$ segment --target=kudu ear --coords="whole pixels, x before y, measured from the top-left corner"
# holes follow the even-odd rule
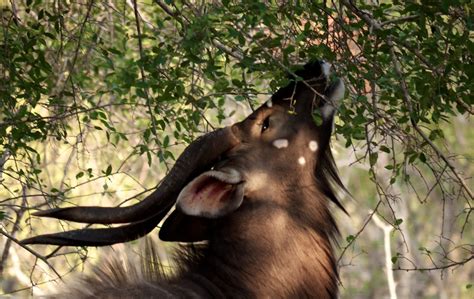
[[[174,210],[166,219],[160,229],[159,234],[160,239],[164,241],[175,242],[196,242],[208,240],[210,236],[210,228],[211,230],[213,219],[191,216],[185,214],[178,210]]]
[[[218,218],[228,214],[240,207],[244,196],[244,189],[241,176],[239,172],[233,169],[222,169],[218,170],[211,170],[204,173],[199,176],[186,185],[180,193],[178,197],[176,206],[178,210],[189,216],[196,216],[210,218]]]

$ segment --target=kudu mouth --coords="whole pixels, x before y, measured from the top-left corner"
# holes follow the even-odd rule
[[[216,218],[231,212],[240,206],[243,200],[244,194],[244,186],[241,174],[236,170],[232,168],[225,168],[221,169],[206,171],[187,184],[180,193],[177,200],[177,209],[190,216],[198,216],[210,218]]]

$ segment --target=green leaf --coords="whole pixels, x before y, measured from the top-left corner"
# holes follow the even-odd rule
[[[317,109],[313,111],[312,115],[314,123],[318,126],[321,126],[323,122],[323,121],[320,110],[318,109]]]
[[[80,171],[82,172],[77,173],[76,175],[76,179],[78,179],[84,176],[84,172]]]
[[[151,129],[147,128],[144,132],[144,134],[143,134],[145,142],[149,142],[149,138],[151,134]]]
[[[427,160],[427,159],[424,153],[420,153],[419,157],[420,161],[421,161],[426,164]]]
[[[105,175],[108,176],[112,173],[112,166],[110,165],[109,164],[105,172]]]
[[[381,145],[379,149],[381,149],[379,150],[386,153],[390,153],[391,152],[389,148],[387,146],[383,145]]]
[[[167,134],[164,138],[162,145],[162,146],[166,148],[167,147],[169,146],[170,139],[168,135]]]
[[[397,220],[396,218],[395,225],[398,226],[403,223],[403,219],[399,218]]]
[[[150,151],[148,151],[146,152],[147,158],[147,162],[150,167],[152,163],[152,157]]]
[[[391,259],[392,264],[396,264],[398,260],[398,256],[393,256]]]
[[[139,88],[136,91],[137,95],[141,98],[146,99],[147,97],[146,93],[143,89]]]
[[[369,156],[369,158],[370,166],[374,166],[376,163],[378,159],[378,153],[374,152],[375,153],[371,153]]]

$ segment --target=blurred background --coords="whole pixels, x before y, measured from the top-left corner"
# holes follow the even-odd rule
[[[87,273],[108,254],[126,255],[132,259],[140,257],[141,240],[105,248],[71,248],[52,246],[21,246],[17,241],[33,235],[84,227],[78,224],[30,216],[35,211],[59,206],[88,205],[110,206],[131,204],[143,198],[157,186],[186,145],[203,133],[241,120],[286,82],[288,72],[312,59],[324,59],[332,64],[333,71],[345,81],[347,92],[336,119],[333,150],[343,181],[351,194],[341,194],[348,216],[333,206],[342,237],[335,246],[341,277],[341,298],[414,298],[473,298],[474,269],[473,264],[474,234],[471,221],[474,132],[472,122],[473,51],[474,47],[472,12],[474,8],[470,1],[310,1],[165,1],[107,0],[49,1],[43,0],[3,1],[0,8],[0,297],[41,296],[58,290],[83,272]],[[170,267],[174,245],[158,241],[158,227],[149,236],[158,243],[163,264]]]

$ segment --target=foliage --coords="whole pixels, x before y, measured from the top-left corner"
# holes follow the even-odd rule
[[[286,76],[297,65],[312,59],[324,58],[332,63],[335,70],[344,79],[349,92],[339,111],[336,130],[340,143],[354,152],[356,161],[368,169],[366,179],[373,182],[366,206],[382,216],[399,233],[392,239],[405,238],[419,228],[423,219],[408,221],[400,215],[400,202],[409,210],[419,212],[421,204],[435,200],[436,215],[444,215],[446,204],[452,205],[449,218],[455,225],[446,233],[443,217],[440,232],[430,228],[426,232],[431,236],[441,236],[435,251],[423,242],[421,253],[434,261],[420,264],[401,251],[391,258],[395,268],[414,270],[421,268],[446,269],[461,266],[471,260],[473,240],[469,220],[473,195],[468,182],[472,154],[461,148],[456,153],[456,132],[449,123],[472,116],[473,60],[474,41],[472,15],[473,6],[470,1],[374,1],[359,2],[342,0],[332,4],[326,1],[228,1],[214,2],[162,1],[67,1],[27,0],[1,2],[0,61],[0,182],[6,191],[0,191],[0,218],[7,245],[18,232],[14,227],[24,223],[23,212],[51,205],[85,194],[80,188],[101,189],[97,196],[119,192],[116,177],[128,176],[146,178],[134,166],[144,162],[156,170],[144,183],[153,186],[179,153],[180,147],[210,128],[222,125],[246,112],[239,108],[256,106],[286,81]],[[356,245],[370,218],[361,215],[360,227],[345,234],[346,244],[342,244],[341,265],[346,251],[358,252]],[[135,184],[131,189],[135,193],[149,191]],[[54,158],[68,151],[68,158]],[[402,196],[400,190],[410,195],[409,199]],[[0,263],[5,264],[8,251]],[[98,150],[97,162],[92,157]]]

